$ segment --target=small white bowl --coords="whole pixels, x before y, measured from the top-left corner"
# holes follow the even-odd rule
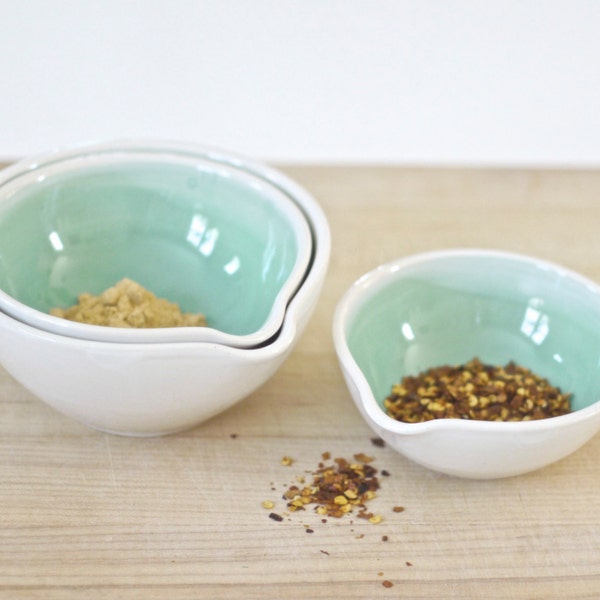
[[[487,479],[517,475],[549,465],[576,450],[600,430],[600,286],[571,271],[539,259],[503,252],[480,250],[448,250],[403,258],[379,267],[357,280],[341,299],[334,314],[333,337],[343,375],[357,407],[371,428],[397,451],[424,466],[446,474],[468,478]],[[498,422],[452,419],[441,419],[411,424],[397,421],[386,414],[382,406],[394,383],[432,367],[448,364],[462,364],[476,356],[483,362],[501,366],[512,360],[542,376],[566,392],[573,392],[571,414],[536,421]]]
[[[53,408],[93,428],[122,435],[143,436],[163,435],[192,427],[232,406],[266,382],[290,354],[306,326],[318,300],[329,262],[331,244],[329,226],[321,208],[308,192],[279,172],[258,163],[244,159],[244,168],[271,182],[291,198],[305,215],[311,229],[314,246],[308,273],[288,306],[281,330],[265,346],[254,348],[236,348],[212,343],[196,342],[161,343],[118,343],[86,340],[52,333],[23,323],[0,312],[0,363],[25,387]]]
[[[312,254],[312,236],[307,220],[294,200],[265,178],[226,161],[210,160],[204,147],[164,142],[123,141],[83,145],[20,162],[0,172],[0,310],[26,323],[50,332],[91,340],[134,343],[180,342],[213,342],[238,347],[254,347],[268,341],[280,329],[287,306],[305,276]],[[185,312],[205,314],[208,326],[143,329],[98,326],[67,320],[49,314],[51,308],[72,306],[82,292],[98,294],[125,278],[133,279],[159,296],[178,303]]]

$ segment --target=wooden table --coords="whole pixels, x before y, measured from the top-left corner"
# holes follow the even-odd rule
[[[271,381],[237,406],[189,432],[162,438],[133,439],[97,433],[48,409],[0,369],[0,598],[145,598],[242,598],[247,599],[396,598],[575,599],[600,597],[600,435],[562,462],[532,474],[506,480],[470,481],[442,476],[415,465],[388,448],[373,445],[372,434],[355,409],[340,374],[330,334],[332,311],[341,294],[358,276],[382,262],[411,253],[448,247],[489,247],[529,253],[564,264],[600,281],[600,172],[425,169],[295,166],[283,169],[316,195],[330,219],[333,241],[330,270],[319,305],[297,349]],[[389,471],[370,507],[385,518],[378,526],[350,516],[325,522],[311,510],[287,514],[282,492],[298,477],[314,470],[326,450],[334,457],[350,458],[359,451],[372,455],[376,469]],[[281,523],[268,518],[273,511],[285,516]],[[290,467],[280,464],[284,455],[295,459]],[[276,504],[271,511],[260,505],[269,498]]]

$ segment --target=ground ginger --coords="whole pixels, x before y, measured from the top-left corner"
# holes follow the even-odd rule
[[[206,320],[203,314],[183,313],[178,305],[165,299],[160,298],[137,283],[125,277],[114,286],[95,296],[89,293],[82,293],[78,298],[78,303],[66,309],[54,308],[49,311],[51,315],[77,322],[96,325],[127,328],[150,328],[196,326],[206,326]]]

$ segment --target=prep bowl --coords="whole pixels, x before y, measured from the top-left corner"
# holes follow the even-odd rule
[[[329,262],[331,244],[329,227],[323,211],[309,193],[278,171],[249,160],[236,158],[238,165],[273,184],[295,202],[305,215],[312,233],[313,251],[308,273],[288,306],[282,327],[268,343],[256,348],[238,348],[202,342],[166,343],[120,343],[86,340],[52,333],[29,325],[0,312],[0,362],[15,379],[53,408],[91,427],[112,433],[141,436],[160,435],[190,428],[234,405],[266,382],[290,354],[305,328],[318,300]]]
[[[538,259],[504,252],[481,250],[450,250],[407,257],[379,267],[357,280],[339,302],[334,315],[333,337],[341,368],[353,399],[369,426],[396,450],[423,466],[450,475],[484,479],[516,475],[541,468],[570,454],[592,437],[600,428],[600,287],[591,281],[564,268]],[[456,419],[442,419],[410,424],[391,419],[382,408],[384,399],[402,378],[436,366],[462,364],[475,357],[488,364],[503,365],[512,360],[546,378],[565,392],[572,392],[572,412],[563,416],[528,422],[493,422]]]
[[[115,142],[83,146],[19,163],[0,172],[0,310],[21,321],[47,331],[83,339],[132,343],[189,341],[212,342],[238,347],[253,347],[268,341],[281,327],[286,307],[306,273],[312,252],[312,236],[307,220],[294,200],[264,178],[222,161],[207,160],[204,148],[166,143]],[[97,294],[126,277],[134,280],[158,295],[178,304],[184,312],[204,313],[209,327],[133,329],[97,326],[65,320],[48,314],[51,308],[74,305],[82,292]]]

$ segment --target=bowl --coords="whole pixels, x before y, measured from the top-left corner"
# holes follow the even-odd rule
[[[136,343],[200,341],[248,348],[265,343],[279,331],[287,305],[305,276],[312,252],[312,233],[303,212],[291,198],[267,180],[231,163],[206,159],[204,148],[173,143],[125,141],[85,145],[23,161],[0,172],[0,310],[17,319],[47,331],[89,340]],[[99,326],[67,320],[48,314],[53,307],[69,308],[83,292],[98,294],[125,278],[133,279],[158,296],[177,303],[184,312],[205,314],[208,327],[175,327],[144,329]]]
[[[358,279],[339,301],[334,314],[333,338],[341,369],[355,404],[371,428],[396,450],[421,465],[445,474],[469,478],[488,479],[517,475],[538,469],[564,458],[589,440],[600,428],[600,287],[590,280],[560,266],[536,258],[494,250],[459,249],[409,256],[381,266]],[[486,364],[503,365],[513,360],[571,395],[571,413],[534,421],[499,422],[444,418],[418,423],[404,423],[387,415],[382,405],[393,385],[403,378],[440,365],[460,365],[476,357]]]
[[[289,356],[305,328],[316,305],[327,271],[331,246],[329,226],[321,208],[310,194],[280,172],[254,161],[237,157],[236,164],[275,186],[293,200],[306,217],[312,234],[313,250],[307,274],[289,304],[281,328],[268,343],[256,348],[239,348],[207,342],[123,343],[83,339],[58,334],[34,327],[0,312],[0,362],[13,377],[36,396],[58,411],[93,428],[116,434],[138,436],[163,435],[191,428],[234,405],[265,383]]]

